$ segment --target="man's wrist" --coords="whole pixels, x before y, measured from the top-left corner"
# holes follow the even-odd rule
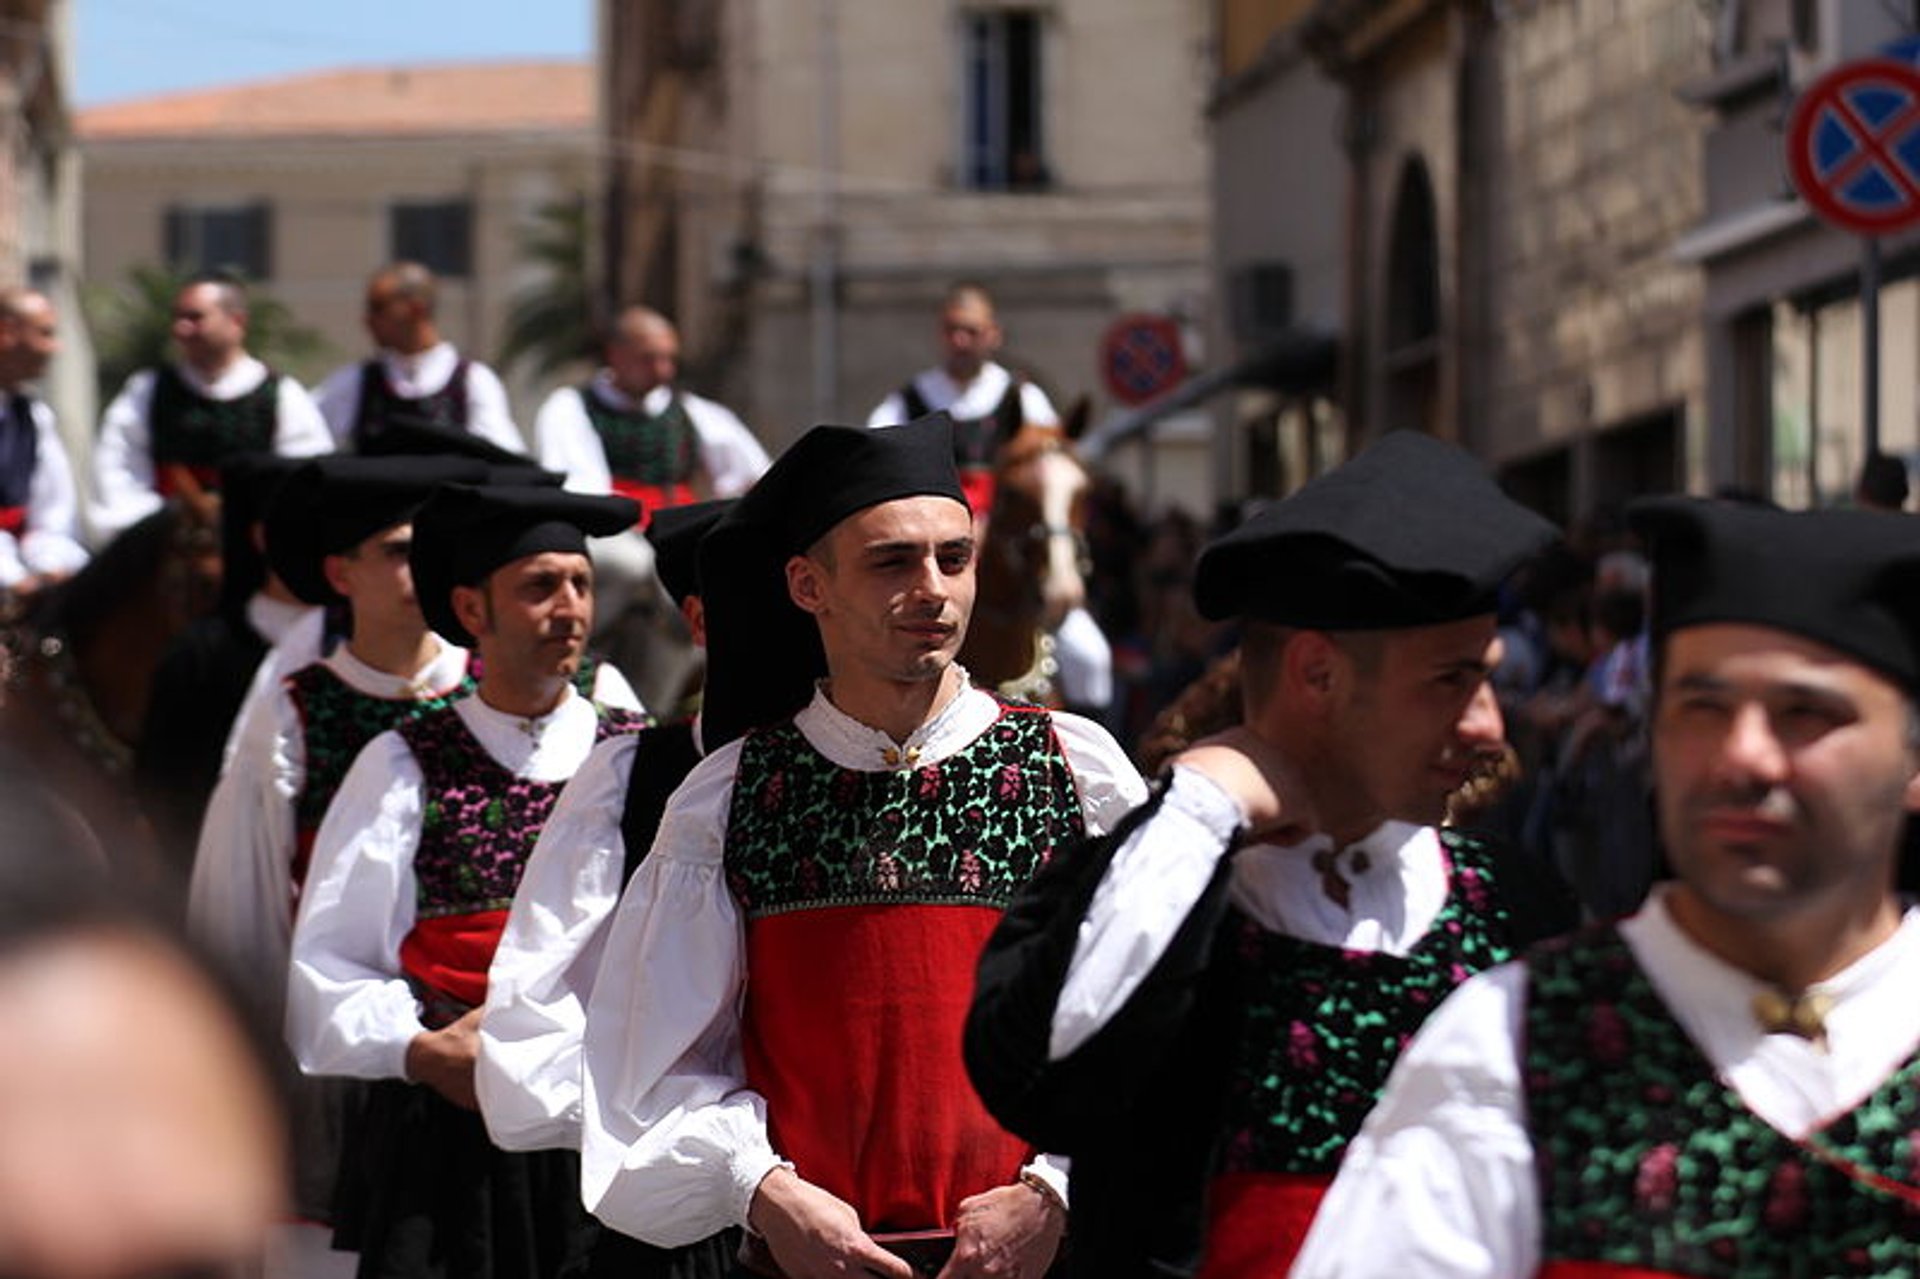
[[[1063,1218],[1068,1214],[1067,1204],[1057,1189],[1042,1175],[1030,1168],[1022,1168],[1017,1177],[1018,1183],[1029,1188]]]

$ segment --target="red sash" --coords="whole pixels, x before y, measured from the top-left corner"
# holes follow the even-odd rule
[[[27,508],[23,506],[0,508],[0,530],[18,537],[23,532],[27,515]]]
[[[636,527],[642,530],[646,528],[655,512],[659,510],[693,503],[699,499],[693,487],[684,481],[663,485],[651,484],[614,477],[611,485],[616,494],[633,499],[641,505],[641,515]]]
[[[488,970],[507,920],[506,909],[444,915],[418,921],[400,946],[402,972],[429,992],[468,1007],[477,1007],[485,1002]]]
[[[976,519],[983,517],[990,511],[996,492],[996,480],[991,468],[963,468],[959,471],[961,486],[971,511]]]
[[[1304,1241],[1318,1208],[1332,1181],[1325,1175],[1245,1172],[1221,1174],[1210,1183],[1209,1224],[1204,1263],[1195,1279],[1285,1279]]]

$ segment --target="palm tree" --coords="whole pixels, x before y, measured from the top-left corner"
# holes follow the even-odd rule
[[[520,365],[536,380],[545,378],[578,360],[593,359],[599,342],[594,323],[594,299],[589,280],[590,219],[587,201],[583,197],[546,204],[520,231],[519,252],[522,261],[540,270],[542,280],[515,293],[511,301],[496,363],[504,370]]]
[[[106,403],[135,371],[165,362],[171,355],[170,329],[174,300],[192,273],[160,265],[134,265],[118,287],[91,287],[83,298],[83,308],[95,337],[100,402]],[[257,358],[296,377],[314,373],[331,355],[331,346],[317,330],[298,323],[285,303],[252,286],[248,286],[247,349]]]

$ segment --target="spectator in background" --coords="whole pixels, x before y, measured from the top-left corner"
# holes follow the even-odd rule
[[[219,467],[238,456],[253,452],[302,457],[331,451],[334,443],[318,410],[298,383],[273,371],[245,350],[249,306],[244,288],[228,276],[209,274],[194,277],[178,291],[172,311],[171,335],[180,359],[133,374],[105,411],[93,456],[94,491],[88,514],[97,540],[105,542],[160,508],[166,497],[219,489]]]
[[[372,358],[335,370],[316,389],[315,397],[334,440],[342,450],[364,451],[367,441],[398,421],[466,430],[514,453],[525,453],[525,442],[513,421],[504,385],[491,368],[465,355],[441,337],[436,318],[438,285],[433,273],[420,263],[401,261],[382,268],[371,277],[366,290],[365,324],[378,350]]]
[[[0,590],[23,597],[78,570],[89,559],[79,540],[78,501],[70,464],[50,406],[33,394],[29,385],[42,377],[58,345],[58,315],[49,298],[34,289],[0,288],[0,391],[5,397],[4,413],[0,413]]]

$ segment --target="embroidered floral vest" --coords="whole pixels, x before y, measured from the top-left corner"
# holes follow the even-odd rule
[[[277,421],[279,376],[271,373],[252,391],[230,400],[213,399],[193,389],[175,367],[166,364],[156,371],[149,416],[152,461],[156,468],[178,463],[195,469],[197,478],[208,487],[217,487],[217,468],[231,457],[272,451]]]
[[[607,404],[588,383],[578,390],[590,424],[603,447],[610,472],[617,479],[652,486],[669,486],[690,481],[697,467],[696,434],[680,397],[674,394],[663,411],[655,416],[638,409],[622,410]]]
[[[747,1084],[763,1096],[774,1145],[810,1180],[852,1205],[869,1230],[952,1229],[958,1205],[969,1196],[1011,1183],[1030,1151],[990,1117],[967,1080],[959,1047],[979,952],[1015,891],[1083,830],[1079,796],[1047,712],[1003,704],[998,719],[956,755],[924,766],[872,772],[841,768],[819,754],[792,723],[748,735],[742,748],[729,814],[724,860],[728,886],[744,913],[748,982],[742,1004],[741,1049]]]
[[[474,736],[453,705],[398,725],[398,730],[422,771],[425,801],[414,869],[418,889],[416,914],[419,919],[508,908],[526,860],[565,782],[519,778],[494,759]],[[598,706],[595,742],[643,727],[646,718],[628,711]]]
[[[1507,910],[1494,889],[1493,857],[1481,839],[1450,830],[1439,835],[1448,864],[1449,895],[1429,930],[1406,957],[1343,950],[1267,931],[1236,909],[1229,912],[1220,934],[1221,964],[1240,990],[1244,1019],[1229,1102],[1221,1171],[1331,1174],[1383,1088],[1388,1074],[1405,1045],[1447,994],[1469,976],[1510,958]]]
[[[911,770],[869,772],[839,767],[818,753],[791,722],[749,735],[743,748],[730,811],[725,856],[728,885],[750,919],[810,907],[899,903],[982,904],[1002,908],[1053,853],[1084,830],[1076,787],[1053,738],[1050,716],[1038,709],[1004,704],[999,720],[966,747],[942,761]]]
[[[295,825],[298,844],[293,881],[296,893],[303,882],[314,838],[330,803],[354,760],[372,738],[404,722],[449,705],[477,687],[472,676],[467,674],[448,692],[420,699],[390,699],[367,694],[353,687],[326,665],[315,662],[287,678],[287,689],[302,723],[306,764],[305,784],[295,801]]]
[[[1787,1138],[1754,1114],[1725,1083],[1657,996],[1615,927],[1607,926],[1546,944],[1529,953],[1523,1077],[1543,1215],[1543,1274],[1562,1262],[1601,1262],[1712,1279],[1757,1276],[1915,1275],[1920,1272],[1920,1054],[1897,1071],[1856,1108],[1799,1143]]]

